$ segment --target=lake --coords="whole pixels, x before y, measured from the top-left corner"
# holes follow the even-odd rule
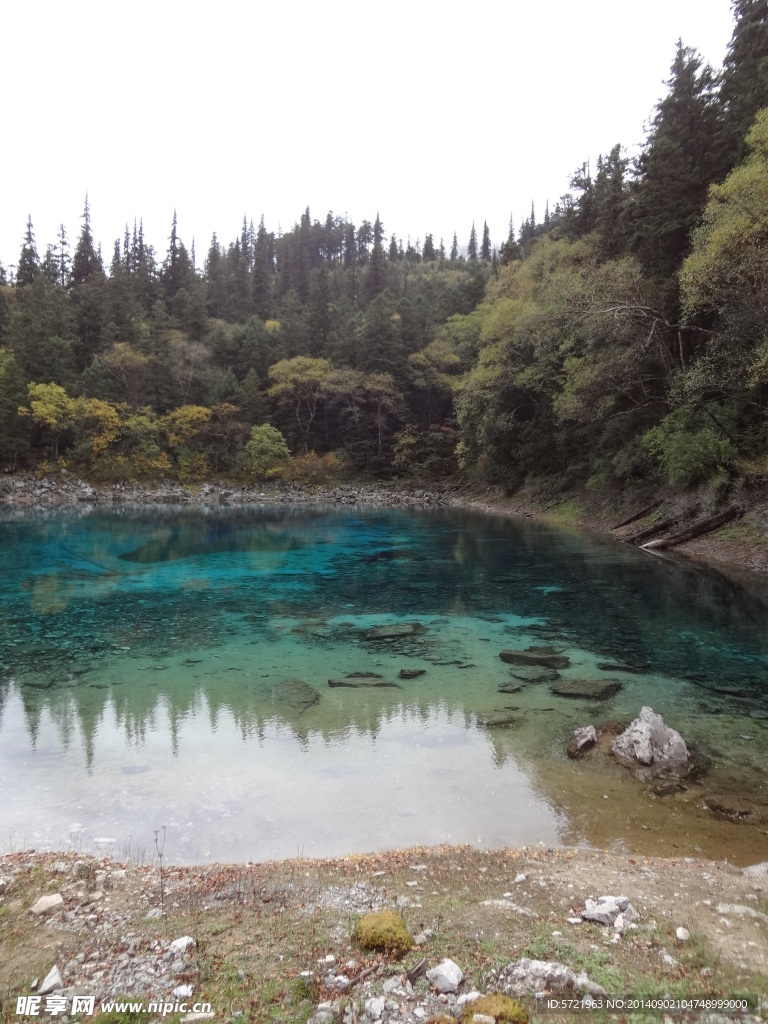
[[[765,755],[768,732],[768,588],[757,578],[747,588],[718,572],[547,525],[457,511],[260,507],[217,509],[146,508],[2,514],[0,523],[0,850],[67,848],[139,859],[154,855],[154,831],[165,827],[165,858],[180,863],[336,855],[421,844],[470,843],[484,847],[567,844],[668,855],[728,857],[741,864],[764,858],[768,820]],[[575,726],[634,718],[648,704],[685,737],[697,765],[683,790],[663,796],[605,757],[570,761],[564,751]],[[622,689],[604,702],[556,696],[546,684],[516,680],[498,652],[544,644],[571,659],[562,679],[615,679]],[[704,804],[712,793],[746,800],[751,813],[738,823],[716,816]],[[629,665],[636,671],[598,669],[605,662]]]

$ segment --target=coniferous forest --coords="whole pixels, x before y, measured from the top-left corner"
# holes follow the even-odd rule
[[[183,241],[173,214],[166,251],[157,253],[145,240],[141,221],[128,224],[109,255],[96,250],[87,197],[79,235],[69,240],[63,224],[56,238],[41,247],[29,217],[13,275],[0,268],[0,466],[9,471],[63,466],[101,480],[169,477],[192,481],[217,474],[323,480],[344,473],[433,479],[455,475],[512,489],[534,479],[599,489],[645,481],[678,488],[739,486],[768,477],[768,0],[733,0],[734,31],[722,70],[712,70],[693,49],[677,42],[664,95],[652,113],[643,150],[631,160],[620,143],[573,171],[567,193],[493,245],[485,224],[466,239],[427,237],[404,245],[375,212],[359,225],[331,214],[318,221],[305,209],[292,230],[278,235],[247,215],[233,240],[211,239],[204,253]]]

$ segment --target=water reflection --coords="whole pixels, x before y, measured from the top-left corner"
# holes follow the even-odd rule
[[[663,827],[697,831],[690,844],[716,849],[732,826],[702,815],[699,786],[738,787],[759,808],[737,843],[756,843],[766,797],[760,753],[766,731],[766,590],[758,584],[748,593],[726,576],[538,525],[462,514],[309,509],[139,510],[80,515],[6,516],[0,525],[0,778],[4,781],[0,828],[56,841],[74,821],[94,833],[149,834],[162,817],[196,822],[202,794],[207,817],[185,840],[180,858],[290,855],[298,832],[306,852],[333,853],[418,842],[454,841],[635,843],[654,839],[640,833],[639,814]],[[704,778],[679,799],[654,802],[624,773],[567,762],[562,751],[574,726],[615,716],[627,721],[648,702],[680,728],[695,748]],[[555,697],[545,685],[524,685],[519,693],[499,693],[511,676],[498,651],[542,642],[560,645],[573,662],[565,678],[605,678],[600,661],[642,664],[641,674],[619,674],[622,690],[603,705]],[[618,817],[603,799],[607,787],[623,808]],[[504,728],[482,728],[487,716],[503,716]],[[371,628],[419,622],[419,629],[384,630]],[[416,679],[400,679],[401,668],[424,669]],[[359,809],[370,802],[384,822]]]

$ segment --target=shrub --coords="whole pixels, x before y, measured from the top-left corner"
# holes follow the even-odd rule
[[[713,425],[706,424],[699,416],[693,416],[687,409],[679,409],[668,415],[663,421],[644,436],[644,443],[652,454],[656,456],[666,474],[669,484],[674,487],[687,487],[704,482],[712,477],[733,458],[734,453],[730,440],[719,433]]]
[[[245,464],[248,471],[259,478],[267,477],[268,472],[290,458],[290,452],[284,437],[278,429],[268,423],[252,427],[250,439],[245,446]]]
[[[362,950],[371,951],[381,951],[397,955],[401,955],[412,949],[413,941],[401,915],[390,909],[366,914],[359,922],[355,931],[355,937]]]
[[[483,1014],[494,1018],[496,1024],[527,1024],[529,1017],[527,1010],[519,1001],[502,994],[493,994],[485,996],[474,1002],[467,1004],[463,1017],[464,1022],[470,1022],[475,1014]]]

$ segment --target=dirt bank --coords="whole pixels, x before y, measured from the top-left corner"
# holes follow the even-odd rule
[[[0,858],[0,983],[4,1005],[0,1020],[15,1020],[16,999],[58,966],[65,995],[96,995],[97,1002],[124,992],[145,999],[172,999],[178,985],[191,985],[191,1002],[209,1001],[216,1020],[271,1022],[396,1020],[415,1023],[437,1012],[462,1015],[458,997],[475,989],[485,994],[495,988],[491,972],[525,958],[561,963],[613,996],[630,993],[678,998],[763,997],[768,981],[768,879],[765,868],[744,871],[720,862],[629,857],[542,848],[490,852],[444,847],[329,860],[164,869],[60,854],[21,853]],[[359,950],[353,938],[354,924],[366,911],[385,907],[397,908],[420,944],[402,959]],[[459,965],[465,977],[457,992],[441,997],[422,974],[410,984],[404,975],[424,956],[430,968],[447,956]],[[611,926],[584,920],[588,898],[626,896],[632,908]],[[30,911],[44,894],[56,907],[39,915]]]

